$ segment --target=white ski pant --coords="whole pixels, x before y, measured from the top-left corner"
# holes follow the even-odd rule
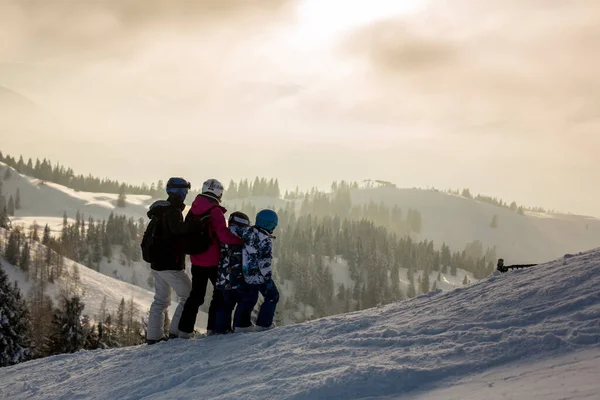
[[[183,308],[192,288],[192,283],[190,278],[185,271],[154,271],[153,269],[155,292],[154,300],[150,308],[147,332],[147,340],[158,340],[163,338],[164,311],[168,308],[171,302],[171,286],[179,298],[179,303],[171,319],[170,328],[170,333],[178,335],[179,331],[178,328],[179,322]]]

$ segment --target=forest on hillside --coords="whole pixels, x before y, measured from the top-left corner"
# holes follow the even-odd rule
[[[405,214],[399,207],[390,208],[383,204],[367,204],[360,206],[352,206],[349,199],[349,188],[342,184],[333,200],[320,195],[304,200],[297,213],[292,205],[277,210],[280,218],[275,247],[275,263],[276,279],[290,280],[296,289],[294,297],[279,311],[284,314],[298,302],[313,308],[318,317],[348,310],[358,310],[427,292],[436,288],[436,282],[428,281],[431,272],[456,274],[458,268],[472,273],[476,279],[486,277],[493,269],[496,255],[494,249],[484,249],[480,242],[473,242],[460,251],[453,251],[443,243],[438,249],[433,242],[426,240],[415,242],[408,233],[420,231],[421,216],[419,212],[408,209]],[[8,249],[15,249],[5,256],[8,261],[26,269],[26,239],[41,243],[57,254],[97,270],[102,259],[126,266],[141,260],[140,245],[146,221],[113,214],[106,220],[95,220],[76,212],[74,223],[69,223],[65,212],[61,234],[55,238],[51,236],[48,226],[42,227],[34,223],[27,230],[13,229],[10,236]],[[337,259],[347,261],[354,287],[334,287],[329,263]],[[404,294],[399,285],[399,271],[402,267],[408,271],[409,289]],[[256,207],[249,203],[243,203],[240,210],[251,216],[256,214]],[[56,274],[51,268],[48,276],[51,281]],[[17,250],[13,243],[20,243]]]
[[[85,290],[81,283],[79,267],[76,263],[69,263],[62,255],[43,243],[50,244],[53,239],[48,235],[37,236],[33,233],[26,237],[18,227],[11,230],[0,229],[0,257],[22,270],[30,288],[27,294],[23,294],[17,283],[11,283],[0,264],[0,314],[8,318],[7,323],[0,324],[0,339],[6,344],[0,352],[0,367],[36,358],[65,353],[70,353],[83,349],[91,350],[101,348],[119,347],[144,343],[146,322],[144,310],[139,310],[132,298],[128,299],[122,298],[117,310],[109,310],[104,296],[98,315],[89,315],[82,300]],[[59,293],[54,297],[49,290],[51,284],[59,289]]]
[[[76,174],[72,168],[63,166],[59,163],[53,164],[51,160],[38,158],[34,163],[30,157],[26,162],[21,154],[18,158],[3,154],[0,150],[0,161],[5,163],[17,172],[45,181],[56,183],[78,191],[112,193],[119,194],[118,206],[124,207],[126,194],[148,195],[154,198],[164,197],[165,185],[164,180],[159,180],[155,183],[148,184],[144,183],[137,185],[129,184],[108,178],[101,178],[90,175]],[[263,197],[282,198],[286,200],[299,200],[317,195],[327,195],[337,192],[339,186],[345,184],[336,182],[331,183],[331,193],[313,188],[304,192],[297,187],[293,190],[286,190],[282,193],[279,180],[275,178],[254,177],[254,180],[243,179],[238,182],[231,180],[224,193],[224,200],[243,199],[254,197]],[[480,194],[472,195],[470,189],[466,188],[461,190],[446,190],[445,192],[508,209],[522,214],[526,211],[547,212],[543,207],[526,207],[518,204],[514,201],[509,203],[498,198]],[[350,189],[381,187],[397,187],[392,183],[387,181],[367,179],[360,184],[355,181],[348,183]],[[9,167],[3,175],[3,179],[10,179],[12,173]],[[198,195],[197,189],[190,195]],[[0,212],[4,211],[1,203],[0,203]],[[434,188],[426,190],[438,191]]]

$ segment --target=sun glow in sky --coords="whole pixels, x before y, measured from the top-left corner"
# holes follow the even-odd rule
[[[297,39],[300,43],[309,46],[318,46],[327,45],[341,35],[360,26],[365,25],[380,19],[384,19],[416,13],[427,5],[427,0],[372,0],[368,1],[362,0],[304,0],[298,5],[296,12],[298,19],[298,23],[294,28]]]

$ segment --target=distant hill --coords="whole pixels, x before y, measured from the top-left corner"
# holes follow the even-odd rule
[[[14,198],[18,187],[21,198],[21,209],[15,211],[14,223],[23,223],[27,226],[35,220],[42,226],[47,222],[52,227],[58,225],[60,229],[64,212],[72,220],[78,210],[87,217],[91,216],[95,219],[106,219],[113,212],[131,217],[147,219],[146,213],[151,201],[150,196],[142,195],[127,195],[126,208],[116,208],[118,195],[110,193],[99,193],[79,192],[64,186],[18,174],[13,168],[11,178],[3,182],[3,191],[7,200],[11,194]],[[3,176],[8,167],[0,161],[0,176]]]
[[[5,87],[0,86],[0,108],[14,112],[18,111],[23,112],[35,112],[39,110],[37,104],[25,96],[19,93]]]
[[[481,241],[484,247],[496,246],[496,253],[499,258],[503,258],[509,263],[532,262],[536,263],[548,261],[566,254],[580,251],[597,246],[600,241],[600,220],[596,218],[576,215],[525,211],[523,215],[505,208],[463,197],[434,190],[414,189],[403,189],[387,187],[368,189],[357,189],[352,191],[352,203],[363,204],[372,201],[376,203],[382,202],[390,206],[397,205],[405,211],[411,208],[419,211],[422,216],[422,228],[420,234],[413,234],[414,238],[433,240],[435,245],[439,246],[444,242],[454,249],[463,249],[467,243],[477,240]],[[495,215],[497,223],[496,229],[490,226]]]

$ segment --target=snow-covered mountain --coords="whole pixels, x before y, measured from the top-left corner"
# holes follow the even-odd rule
[[[383,203],[389,206],[397,205],[406,212],[409,208],[420,211],[422,218],[421,232],[413,235],[416,240],[433,240],[437,248],[444,242],[454,251],[462,251],[466,244],[478,240],[482,242],[485,248],[496,246],[496,254],[508,263],[537,263],[553,259],[567,253],[579,252],[596,246],[600,240],[600,219],[569,214],[526,212],[522,215],[502,207],[434,190],[410,189],[400,189],[391,187],[352,190],[352,204],[362,204],[370,202]],[[11,219],[14,224],[23,224],[26,228],[35,221],[42,226],[47,223],[56,231],[60,230],[64,211],[72,221],[78,209],[86,217],[91,216],[97,219],[105,219],[112,212],[129,217],[146,219],[146,212],[152,200],[148,195],[128,195],[124,209],[116,207],[118,194],[79,192],[51,182],[45,182],[15,173],[12,178],[4,182],[4,196],[15,195],[16,189],[20,189],[22,206]],[[247,199],[226,201],[226,205],[233,210],[245,203],[252,203],[258,208],[273,206],[284,207],[289,201],[265,197],[252,197]],[[497,219],[497,227],[493,228],[489,225],[495,215]],[[0,162],[0,175],[7,166]]]
[[[547,214],[527,212],[522,215],[504,208],[454,195],[433,190],[382,188],[352,190],[353,204],[383,203],[389,206],[398,205],[406,212],[410,208],[419,210],[422,216],[422,226],[420,234],[412,233],[416,240],[434,240],[436,247],[445,241],[453,251],[462,250],[466,244],[478,239],[486,247],[496,246],[496,255],[505,259],[507,263],[538,262],[554,258],[562,254],[595,247],[600,239],[600,220],[588,217],[556,214]],[[51,182],[45,182],[13,172],[11,178],[3,181],[5,197],[16,195],[17,187],[20,191],[21,207],[11,219],[13,225],[22,225],[26,228],[35,221],[42,226],[48,223],[57,234],[62,228],[62,218],[65,211],[72,223],[78,210],[87,218],[91,216],[96,219],[105,218],[112,212],[130,217],[146,219],[146,211],[152,200],[148,195],[128,195],[124,209],[117,207],[117,194],[80,192]],[[144,262],[133,262],[125,266],[117,259],[109,262],[105,257],[97,267],[99,272],[146,289],[152,289],[148,284],[149,268]],[[428,280],[442,290],[449,290],[462,286],[463,281],[474,282],[472,274],[459,269],[457,275],[430,273]],[[354,283],[350,278],[346,260],[336,257],[325,262],[332,272],[335,291],[341,283],[346,288],[353,289]],[[225,205],[231,210],[239,209],[243,203],[250,203],[258,209],[271,206],[284,207],[290,202],[265,196],[226,201]],[[314,318],[316,314],[310,306],[301,307],[292,320],[290,315],[279,321],[288,323]],[[285,300],[294,297],[295,287],[294,282],[284,281],[281,286],[282,295]],[[409,284],[407,268],[400,268],[400,289],[407,294]],[[491,228],[490,221],[497,216],[497,228]],[[0,175],[8,167],[0,162]],[[422,276],[422,271],[416,271],[415,280]],[[295,201],[295,208],[299,210],[301,201]],[[121,250],[115,249],[114,254],[119,255]]]
[[[573,253],[596,247],[600,241],[600,220],[592,217],[557,213],[526,212],[522,215],[508,209],[472,199],[435,190],[403,189],[388,187],[352,190],[352,203],[361,204],[370,202],[383,203],[389,206],[397,205],[405,211],[411,208],[420,212],[422,216],[422,226],[420,234],[412,234],[417,239],[433,240],[437,247],[444,242],[454,250],[462,250],[467,243],[480,240],[486,248],[496,246],[496,253],[499,258],[504,258],[507,263],[537,263],[552,260],[566,253]],[[495,214],[497,218],[497,227],[493,229],[490,225]]]
[[[445,293],[440,291],[381,307],[274,329],[266,332],[207,337],[191,341],[175,340],[152,346],[82,352],[36,360],[3,369],[0,375],[0,394],[11,399],[85,398],[90,399],[235,399],[445,399],[596,399],[600,390],[596,374],[600,367],[600,249],[576,255],[569,255],[550,263],[501,275],[495,274],[480,282]]]
[[[136,219],[142,218],[147,221],[146,212],[153,199],[146,195],[127,195],[125,208],[116,207],[118,194],[81,192],[50,182],[46,182],[12,171],[11,178],[3,181],[3,190],[5,197],[16,196],[17,187],[20,191],[21,208],[15,211],[15,216],[10,218],[13,225],[20,225],[26,230],[35,222],[42,227],[47,223],[56,235],[61,232],[63,221],[63,215],[66,211],[70,223],[74,221],[75,214],[80,211],[86,219],[90,216],[96,219],[107,219],[111,212]],[[109,262],[104,258],[98,267],[99,271],[107,276],[131,283],[145,289],[153,289],[147,285],[149,270],[145,262],[133,262],[127,266],[123,266],[116,260]],[[345,260],[337,258],[334,260],[329,260],[325,263],[330,267],[333,275],[335,288],[340,284],[352,289],[355,285],[349,277],[348,266]],[[265,197],[253,197],[243,200],[229,200],[226,205],[233,211],[245,201],[250,202],[259,209],[270,206],[283,207],[287,204],[287,200]],[[465,275],[469,281],[473,281],[472,274],[459,269],[457,275],[441,274],[437,287],[446,290],[461,286]],[[400,268],[400,288],[405,294],[409,285],[406,268]],[[282,287],[282,296],[292,298],[294,293],[294,285],[286,281]],[[309,306],[302,315],[307,318],[312,318],[312,310]],[[4,174],[7,165],[0,161],[0,177]],[[437,272],[432,272],[429,277],[430,282],[436,281],[438,276]],[[415,279],[423,273],[417,271]],[[115,249],[115,254],[120,254],[119,250]]]

